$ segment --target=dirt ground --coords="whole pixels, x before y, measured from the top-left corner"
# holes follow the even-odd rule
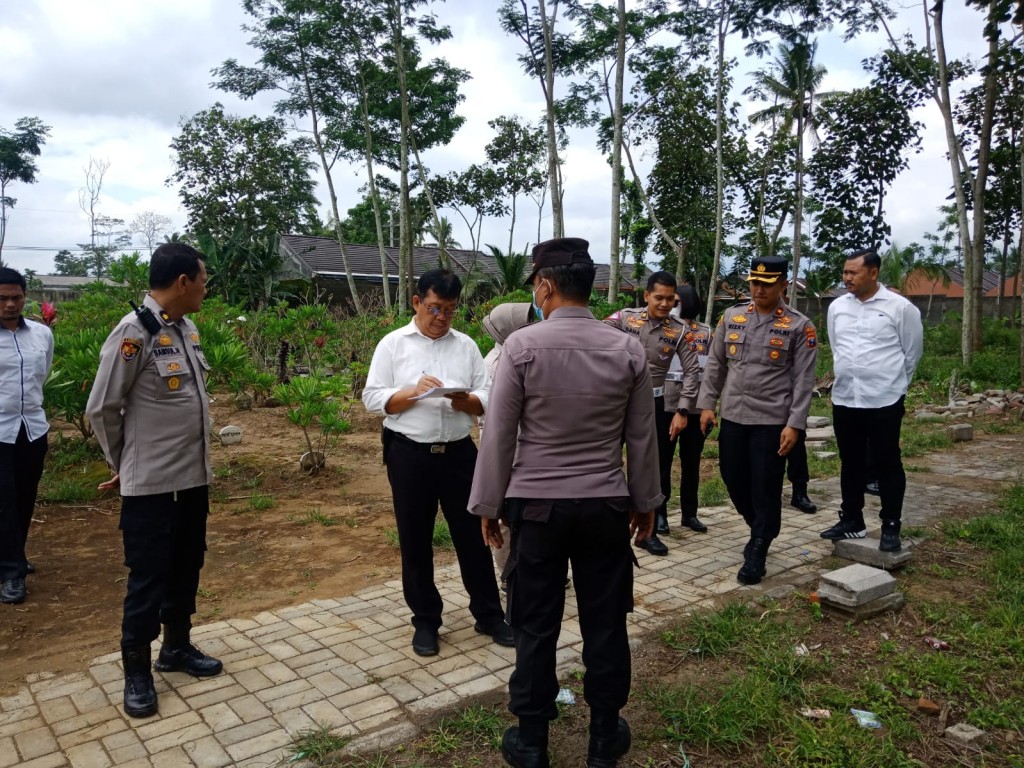
[[[287,420],[283,409],[237,410],[223,400],[212,405],[215,431],[231,423],[243,428],[243,443],[231,446],[211,445],[214,473],[208,529],[208,548],[194,624],[241,617],[318,598],[337,598],[400,576],[399,551],[384,534],[394,526],[390,489],[381,459],[379,419],[355,404],[350,415],[353,428],[328,455],[327,466],[313,478],[300,471],[297,460],[306,447],[300,431]],[[38,504],[26,549],[38,572],[28,577],[28,601],[18,606],[0,605],[0,696],[10,692],[31,673],[76,671],[94,658],[117,649],[126,571],[118,523],[119,498],[110,491],[92,503],[74,504]],[[701,472],[703,479],[717,473],[717,459],[704,459]],[[434,560],[439,565],[452,561],[454,553],[438,551]],[[334,518],[329,527],[308,519],[317,515]],[[50,434],[52,444],[61,425],[55,424]],[[64,433],[71,438],[78,433],[68,428]]]
[[[241,445],[212,445],[215,479],[212,487],[207,560],[202,575],[196,624],[256,613],[321,597],[339,597],[396,577],[400,572],[398,550],[387,542],[384,531],[394,525],[389,488],[381,459],[378,420],[356,405],[353,409],[354,430],[329,454],[327,467],[313,478],[300,471],[297,460],[305,448],[301,432],[288,421],[282,408],[240,411],[223,404],[213,405],[215,429],[235,423],[245,431]],[[28,555],[38,571],[28,577],[29,600],[18,606],[0,606],[0,696],[32,673],[74,671],[96,656],[116,650],[126,572],[118,524],[119,499],[110,492],[94,502],[77,505],[38,505],[29,537]],[[317,513],[337,521],[329,526],[307,519]]]

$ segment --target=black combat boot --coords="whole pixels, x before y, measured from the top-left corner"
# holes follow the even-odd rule
[[[222,662],[204,654],[190,643],[190,623],[164,625],[163,643],[154,668],[161,672],[180,671],[196,677],[208,677],[218,675],[223,669]]]
[[[745,557],[743,565],[737,575],[737,579],[740,583],[748,585],[758,584],[766,573],[766,558],[768,550],[768,542],[760,538],[751,538],[744,553]]]
[[[143,718],[157,714],[158,704],[151,667],[151,653],[149,645],[133,647],[122,647],[122,656],[125,678],[123,701],[124,710],[127,715],[134,718]]]
[[[548,748],[548,720],[536,718],[520,718],[520,725],[511,727],[506,730],[502,742],[501,750],[506,763],[514,768],[549,768]]]
[[[900,551],[902,547],[900,536],[901,524],[900,520],[885,520],[882,525],[879,549],[884,552],[893,552]]]
[[[589,744],[586,768],[616,768],[619,759],[629,751],[631,744],[631,734],[627,721],[617,715],[612,719],[593,710],[591,719]]]
[[[792,487],[792,492],[791,505],[804,513],[811,514],[817,512],[817,507],[809,498],[807,492],[807,485],[794,483]]]

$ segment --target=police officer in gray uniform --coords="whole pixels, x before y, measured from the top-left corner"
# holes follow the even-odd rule
[[[196,610],[195,598],[204,561],[209,482],[212,477],[209,449],[210,418],[204,376],[208,369],[197,328],[185,315],[199,310],[205,294],[207,276],[202,254],[184,243],[165,243],[155,250],[150,261],[150,289],[140,309],[125,316],[103,344],[98,372],[85,410],[114,475],[99,488],[120,489],[122,500],[120,523],[128,575],[122,625],[121,648],[125,674],[124,709],[131,718],[155,715],[158,705],[150,664],[150,645],[164,623],[163,642],[155,668],[160,671],[181,671],[197,677],[213,676],[222,670],[221,662],[202,653],[190,642],[191,616]]]
[[[781,500],[785,456],[792,450],[806,424],[814,384],[817,344],[815,328],[808,318],[783,302],[783,294],[787,285],[787,261],[779,257],[753,258],[749,276],[752,301],[726,309],[715,333],[698,399],[703,429],[714,427],[716,402],[721,398],[721,429],[719,435],[720,471],[733,503],[750,528],[750,538],[744,550],[744,564],[736,576],[742,584],[758,584],[766,572],[765,563],[770,543],[778,536],[781,525]]]
[[[680,503],[683,525],[697,532],[707,532],[707,526],[698,518],[698,495],[701,457],[706,438],[700,424],[700,411],[696,409],[696,398],[691,401],[689,418],[684,429],[678,436],[680,467]],[[699,301],[695,290],[691,285],[681,284],[676,287],[677,303],[671,314],[679,318],[686,327],[683,340],[696,355],[700,376],[705,368],[712,338],[712,328],[699,320]],[[672,361],[672,366],[666,377],[666,402],[675,402],[681,395],[684,377],[682,366],[677,355]]]
[[[548,768],[548,723],[557,717],[556,649],[565,603],[564,581],[571,562],[584,646],[584,696],[590,708],[590,738],[586,763],[589,768],[613,768],[630,747],[629,725],[618,714],[628,699],[631,671],[626,616],[633,609],[631,532],[652,529],[653,511],[662,501],[658,483],[651,379],[644,350],[635,338],[611,329],[594,318],[587,305],[596,272],[585,239],[561,237],[538,244],[533,251],[534,272],[529,277],[539,322],[520,329],[507,338],[496,372],[469,504],[470,513],[481,516],[484,540],[492,546],[502,545],[499,518],[508,520],[513,535],[507,573],[509,583],[508,616],[515,636],[516,666],[509,683],[510,709],[520,722],[505,733],[501,749],[506,762],[516,768]],[[623,469],[623,443],[628,463]]]
[[[672,274],[660,270],[649,277],[644,295],[646,308],[626,308],[612,314],[604,322],[637,338],[645,350],[652,379],[661,488],[665,498],[655,513],[655,530],[648,538],[636,540],[636,546],[654,555],[665,556],[669,550],[656,534],[668,533],[667,504],[671,494],[671,473],[677,437],[686,429],[690,409],[694,406],[699,383],[699,366],[695,350],[684,339],[686,328],[680,319],[671,315],[676,299],[676,280]],[[682,378],[671,399],[666,397],[666,375],[675,359],[679,362]]]

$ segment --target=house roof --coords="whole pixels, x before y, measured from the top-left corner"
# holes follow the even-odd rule
[[[308,278],[319,276],[336,278],[347,277],[338,242],[334,238],[297,235],[282,235],[279,242],[285,259],[285,270],[298,272]],[[345,254],[354,277],[372,281],[382,281],[380,248],[376,245],[345,244]],[[452,271],[464,276],[474,267],[487,277],[500,274],[494,256],[480,252],[462,249],[448,249],[448,255],[452,263]],[[419,246],[413,248],[413,271],[415,278],[438,265],[439,248]],[[387,259],[389,280],[397,283],[399,248],[386,246],[384,252]],[[633,264],[625,264],[622,269],[623,275],[620,279],[620,291],[637,291],[639,283],[625,275],[632,275]],[[596,264],[595,290],[607,289],[610,267],[606,264]],[[650,271],[645,268],[645,280]]]
[[[39,280],[42,285],[42,290],[75,290],[87,285],[98,282],[108,285],[115,285],[115,282],[107,278],[99,278],[88,276],[47,275],[35,274],[34,279]]]

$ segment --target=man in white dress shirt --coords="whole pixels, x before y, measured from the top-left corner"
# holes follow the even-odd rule
[[[867,534],[863,516],[866,479],[866,456],[869,449],[876,468],[881,500],[882,529],[880,551],[900,551],[900,528],[906,481],[899,444],[905,397],[923,349],[923,331],[919,310],[906,299],[877,282],[881,260],[877,252],[866,248],[850,255],[844,264],[843,281],[848,292],[829,305],[827,322],[835,379],[832,391],[834,427],[841,460],[841,484],[842,502],[839,522],[820,534],[827,539],[862,538]]]
[[[412,302],[415,315],[410,324],[386,335],[375,349],[362,398],[368,411],[385,415],[382,435],[384,458],[391,486],[401,552],[404,597],[413,614],[413,651],[422,657],[438,654],[438,631],[441,625],[442,599],[434,583],[432,537],[438,504],[447,521],[478,633],[490,635],[497,644],[510,647],[514,644],[510,627],[505,623],[490,555],[481,538],[479,523],[467,510],[478,450],[469,435],[476,418],[486,410],[489,381],[479,349],[471,338],[451,328],[462,287],[459,277],[446,270],[436,269],[421,275]],[[439,387],[463,389],[440,397],[417,398]]]

